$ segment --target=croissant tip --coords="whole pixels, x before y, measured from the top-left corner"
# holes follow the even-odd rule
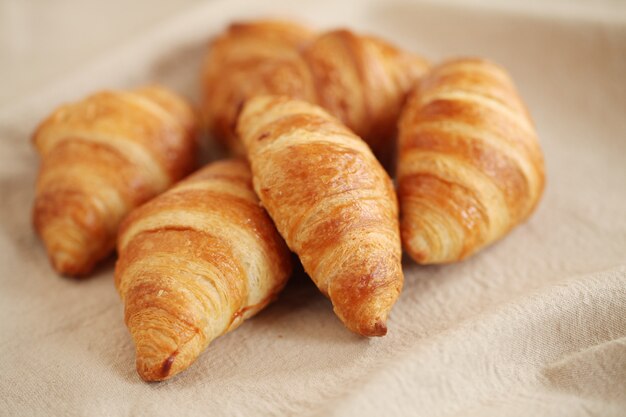
[[[175,359],[178,354],[178,351],[175,351],[175,352],[168,356],[162,364],[161,367],[161,374],[165,377],[167,377],[170,373],[173,364]]]
[[[163,381],[173,376],[176,372],[172,373],[172,369],[176,358],[179,352],[175,351],[169,355],[162,361],[154,361],[149,358],[145,358],[139,355],[137,357],[136,368],[139,375],[144,381],[151,382]]]
[[[49,256],[52,266],[58,271],[62,273],[68,272],[74,268],[71,261],[72,259],[71,255],[67,251],[57,250],[56,251],[50,252]]]
[[[89,265],[82,265],[76,262],[73,254],[67,251],[61,250],[57,250],[50,253],[49,256],[50,262],[55,270],[62,275],[70,277],[83,277],[90,272],[91,268]]]
[[[145,382],[162,381],[169,379],[188,368],[197,358],[199,354],[204,348],[204,337],[190,330],[186,332],[181,327],[185,325],[177,317],[164,315],[161,309],[155,316],[154,308],[159,309],[159,304],[155,304],[153,299],[152,308],[143,309],[130,313],[130,319],[127,324],[135,343],[136,359],[136,371]],[[132,301],[133,294],[127,294],[127,299]],[[142,300],[146,300],[144,290]]]
[[[373,336],[383,336],[387,334],[387,327],[385,322],[381,321],[377,321],[375,324],[374,328],[375,332],[374,332]]]
[[[374,324],[364,329],[360,329],[359,333],[364,336],[371,337],[381,337],[387,335],[387,327],[385,321],[380,319],[372,323]]]
[[[92,221],[88,228],[83,227],[72,217],[75,210],[81,211],[80,205],[71,199],[63,203],[46,200],[43,196],[37,203],[33,217],[34,227],[46,250],[50,264],[58,274],[68,277],[84,277],[91,273],[96,263],[108,254],[107,236],[103,231],[94,216],[88,216]],[[63,193],[59,193],[55,198],[61,198]],[[89,236],[90,231],[95,233]]]
[[[378,294],[370,294],[369,296],[356,299],[343,299],[341,295],[341,289],[330,292],[330,297],[333,304],[334,311],[348,329],[360,335],[367,337],[376,337],[385,336],[387,333],[386,321],[392,306],[400,292],[400,288],[391,287],[393,288]]]

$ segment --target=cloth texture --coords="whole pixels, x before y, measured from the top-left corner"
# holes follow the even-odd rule
[[[215,1],[178,16],[86,65],[32,97],[17,97],[11,106],[0,109],[0,415],[113,416],[219,415],[390,416],[626,416],[626,49],[626,14],[561,13],[555,6],[543,15],[535,9],[464,6],[454,3],[279,1],[268,3]],[[367,339],[351,334],[333,314],[331,305],[302,273],[297,273],[276,302],[235,331],[217,339],[187,371],[167,382],[147,384],[136,375],[133,343],[123,322],[123,306],[113,286],[113,257],[88,280],[76,280],[56,277],[30,222],[38,158],[29,138],[37,123],[56,106],[98,89],[131,87],[152,82],[162,83],[197,101],[199,86],[199,68],[209,39],[233,20],[266,16],[292,17],[322,28],[345,26],[378,35],[436,61],[449,57],[475,55],[489,58],[509,68],[537,126],[547,165],[547,187],[535,215],[503,239],[464,262],[443,266],[419,266],[405,259],[405,288],[392,313],[387,337]]]

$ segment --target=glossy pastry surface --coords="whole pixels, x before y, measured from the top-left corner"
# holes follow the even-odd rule
[[[41,166],[37,182],[33,215],[35,227],[46,247],[51,263],[59,273],[67,275],[84,275],[89,273],[97,262],[108,255],[113,249],[119,224],[126,214],[139,205],[168,188],[173,183],[191,171],[195,164],[196,142],[196,121],[194,112],[184,100],[163,88],[152,86],[129,91],[105,91],[94,94],[79,102],[62,106],[40,124],[33,136],[34,143],[41,156]]]
[[[404,248],[417,262],[426,264],[452,262],[464,259],[503,236],[533,212],[543,192],[545,178],[543,156],[532,121],[509,76],[503,68],[482,59],[461,59],[445,63],[433,69],[419,84],[408,100],[400,121],[397,180],[401,212],[401,225]]]
[[[389,162],[393,148],[397,119],[407,93],[413,84],[428,69],[428,64],[423,58],[403,51],[379,38],[359,35],[344,29],[317,34],[294,23],[261,21],[235,24],[213,41],[206,58],[202,76],[204,89],[203,110],[205,119],[211,133],[226,144],[236,153],[243,154],[244,150],[234,131],[237,117],[246,99],[263,94],[283,95],[317,104],[323,107],[363,138],[385,162]]]
[[[365,142],[321,108],[305,102],[277,96],[261,96],[247,101],[239,120],[238,129],[247,150],[252,169],[255,190],[290,248],[298,254],[305,269],[318,287],[332,301],[335,312],[350,330],[366,336],[382,336],[387,332],[386,319],[402,288],[401,250],[396,196],[390,179]]]
[[[291,271],[290,253],[266,212],[260,205],[252,188],[250,171],[246,162],[239,160],[225,160],[208,165],[163,194],[132,212],[121,226],[118,247],[119,258],[115,273],[116,286],[125,305],[125,320],[136,346],[137,371],[144,380],[151,381],[166,379],[186,369],[215,338],[239,326],[243,320],[255,314],[273,300],[285,284]]]

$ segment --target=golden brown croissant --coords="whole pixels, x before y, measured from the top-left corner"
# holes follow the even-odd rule
[[[380,336],[386,334],[386,319],[401,290],[403,279],[397,203],[395,193],[390,179],[367,145],[323,109],[305,102],[277,96],[259,96],[246,102],[238,124],[238,130],[246,147],[251,164],[255,190],[290,248],[298,254],[305,269],[322,292],[331,299],[336,313],[349,329],[366,336]]]
[[[445,63],[437,67],[422,80],[409,99],[402,116],[399,129],[398,194],[401,206],[401,228],[404,247],[417,262],[425,264],[451,262],[465,258],[498,239],[530,215],[540,199],[544,186],[544,168],[543,157],[531,119],[508,74],[501,67],[481,59],[462,59]]]
[[[306,99],[313,93],[305,90],[312,88],[312,83],[302,81],[310,76],[306,67],[299,54],[299,48],[314,38],[313,32],[305,27],[294,23],[277,21],[257,21],[252,23],[236,23],[229,26],[228,30],[213,41],[205,59],[202,77],[204,89],[202,110],[205,123],[212,134],[236,153],[242,155],[244,150],[235,133],[236,121],[243,102],[248,98],[258,94],[269,93],[282,94]]]
[[[196,145],[195,130],[195,115],[187,103],[167,90],[157,87],[147,87],[128,92],[99,92],[77,103],[61,106],[36,129],[33,140],[43,160],[38,178],[34,208],[34,224],[46,247],[52,264],[59,273],[70,275],[84,275],[91,271],[95,263],[113,251],[118,226],[124,216],[134,208],[162,191],[189,172],[194,166]]]
[[[211,164],[131,213],[121,226],[118,244],[119,259],[115,271],[116,286],[125,304],[125,320],[136,345],[137,371],[144,380],[150,381],[166,379],[187,368],[216,337],[233,329],[267,305],[283,287],[291,272],[290,253],[252,189],[250,169],[244,161],[228,160]]]
[[[348,127],[369,144],[372,149],[385,163],[389,161],[395,138],[397,121],[407,94],[414,84],[428,69],[428,63],[421,57],[401,51],[383,40],[370,36],[361,36],[347,30],[334,30],[321,35],[312,43],[303,49],[302,54],[312,74],[315,95],[307,100],[316,103],[338,118]]]
[[[234,132],[237,116],[245,99],[262,94],[284,95],[305,100],[322,106],[338,118],[370,144],[376,153],[387,159],[395,135],[396,123],[406,94],[412,85],[428,68],[425,59],[404,52],[377,38],[357,35],[347,30],[337,30],[325,33],[314,39],[310,31],[287,23],[253,22],[231,26],[226,33],[213,42],[203,70],[204,98],[203,109],[209,128],[218,139],[226,142],[235,152],[242,153],[243,149]]]

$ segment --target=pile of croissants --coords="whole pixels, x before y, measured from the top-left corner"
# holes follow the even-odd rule
[[[319,290],[331,300],[335,312],[347,328],[363,336],[385,336],[387,318],[403,287],[402,248],[419,264],[448,263],[462,260],[498,239],[533,213],[545,186],[543,157],[530,117],[505,69],[482,59],[455,59],[435,66],[380,39],[340,29],[319,34],[298,24],[276,21],[237,23],[212,40],[202,71],[202,102],[197,113],[183,98],[156,85],[129,91],[104,91],[56,109],[34,132],[34,143],[42,158],[34,205],[34,226],[44,243],[53,267],[62,275],[85,276],[117,247],[115,284],[125,305],[125,320],[135,343],[138,374],[146,381],[164,380],[188,368],[213,339],[235,328],[276,298],[291,274],[293,251]],[[203,129],[229,149],[232,159],[213,162],[182,179],[196,169],[200,134]],[[395,187],[387,171],[395,172]]]

